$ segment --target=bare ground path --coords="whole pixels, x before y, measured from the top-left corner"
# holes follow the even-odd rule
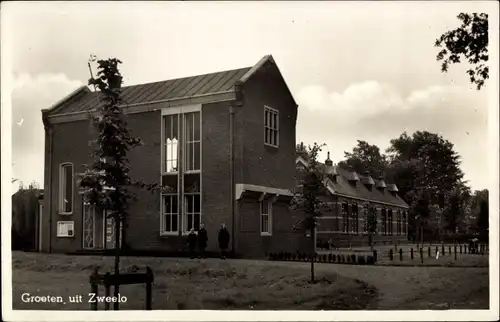
[[[315,263],[316,270],[318,277],[326,273],[333,272],[342,276],[360,280],[378,289],[379,299],[371,309],[389,310],[396,309],[489,309],[489,279],[488,268],[438,267],[406,267],[372,266]],[[281,262],[267,261],[268,265],[296,265],[306,270],[310,270],[310,263],[290,262]]]

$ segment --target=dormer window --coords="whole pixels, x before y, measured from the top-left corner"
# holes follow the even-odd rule
[[[377,181],[376,186],[376,188],[382,190],[382,191],[387,187],[384,180],[382,176],[380,176]]]

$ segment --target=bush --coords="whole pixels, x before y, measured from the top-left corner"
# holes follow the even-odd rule
[[[351,261],[352,263],[356,263],[356,256],[357,255],[353,254],[351,256]]]

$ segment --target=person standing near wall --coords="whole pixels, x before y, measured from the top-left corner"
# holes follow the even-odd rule
[[[204,228],[204,224],[200,224],[200,228],[198,232],[198,243],[199,253],[199,257],[204,259],[205,257],[205,250],[207,246],[208,239],[208,235],[206,229]]]
[[[226,254],[229,244],[230,239],[230,235],[224,223],[221,223],[221,228],[219,232],[218,237],[219,246],[221,254],[221,259],[226,259]]]

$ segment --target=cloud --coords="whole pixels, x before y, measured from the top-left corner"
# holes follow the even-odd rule
[[[43,124],[41,116],[41,110],[48,108],[53,104],[69,94],[83,84],[79,81],[71,80],[63,73],[53,74],[48,73],[35,75],[24,73],[13,75],[12,108],[12,143],[13,173],[14,177],[25,183],[29,183],[34,181],[43,185],[44,154],[44,133]],[[21,125],[16,124],[23,120]]]
[[[299,114],[297,129],[298,139],[310,143],[315,142],[326,142],[332,157],[338,162],[344,158],[344,151],[351,151],[356,144],[357,139],[364,140],[377,145],[384,150],[388,147],[391,139],[397,137],[404,131],[411,133],[418,130],[426,130],[437,133],[455,144],[455,149],[462,157],[462,168],[466,174],[466,179],[474,178],[473,185],[482,187],[487,185],[487,173],[479,169],[487,169],[488,158],[479,156],[486,156],[488,152],[488,140],[487,123],[488,103],[482,93],[461,86],[432,86],[411,92],[406,96],[401,95],[394,86],[373,81],[366,81],[349,85],[343,92],[328,91],[325,87],[314,85],[305,87],[298,92]]]

